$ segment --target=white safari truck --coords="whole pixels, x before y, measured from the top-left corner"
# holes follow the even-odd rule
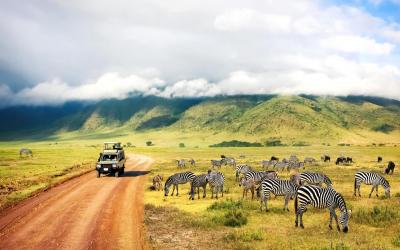
[[[124,171],[126,159],[123,148],[120,142],[105,142],[104,145],[103,151],[100,155],[96,165],[97,175],[97,179],[103,174],[109,174],[113,175],[117,177],[124,174]]]

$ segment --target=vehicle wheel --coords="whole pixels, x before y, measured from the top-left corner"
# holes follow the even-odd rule
[[[97,174],[97,178],[100,178],[100,172],[98,170]]]
[[[121,173],[122,174],[124,174],[124,171],[125,167],[123,166]]]
[[[119,175],[119,171],[116,171],[115,173],[115,177],[117,177],[118,179]]]

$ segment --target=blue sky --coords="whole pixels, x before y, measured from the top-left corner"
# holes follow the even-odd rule
[[[133,92],[167,97],[186,96],[202,96],[246,94],[304,94],[327,95],[374,95],[400,100],[400,0],[341,1],[301,0],[262,1],[256,0],[224,0],[216,1],[172,0],[168,1],[150,0],[145,1],[123,0],[108,1],[104,0],[32,0],[22,5],[15,1],[7,0],[0,3],[0,102],[0,106],[19,105],[56,105],[71,101],[89,100],[94,101],[109,98],[125,98]]]

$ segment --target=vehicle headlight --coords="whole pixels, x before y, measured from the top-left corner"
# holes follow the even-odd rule
[[[112,164],[113,169],[114,168],[117,168],[117,164]]]
[[[96,168],[101,168],[101,165],[99,164],[97,164]]]

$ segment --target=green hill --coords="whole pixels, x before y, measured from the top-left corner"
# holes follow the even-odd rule
[[[273,138],[289,144],[297,142],[343,142],[356,143],[379,142],[396,143],[400,142],[400,102],[383,98],[354,96],[350,97],[288,96],[267,96],[223,96],[208,98],[177,98],[169,99],[158,97],[133,97],[123,100],[107,100],[96,103],[86,103],[68,104],[57,107],[14,107],[0,110],[0,115],[4,118],[0,128],[0,137],[4,140],[25,138],[57,136],[61,133],[77,133],[81,135],[93,135],[105,133],[154,133],[160,130],[164,133],[195,134],[201,134],[211,137],[229,137],[233,139],[243,138],[260,142]]]

